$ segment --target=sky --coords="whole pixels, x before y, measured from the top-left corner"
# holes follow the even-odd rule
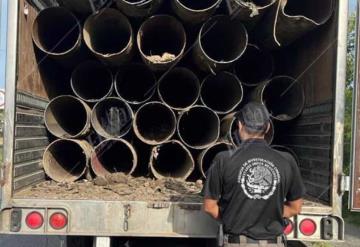
[[[7,1],[9,0],[0,0],[0,8],[1,6],[0,13],[0,89],[4,88],[5,82],[5,69],[6,49],[6,32],[7,6]],[[350,11],[355,11],[356,5],[356,0],[349,0],[350,4],[349,3]]]

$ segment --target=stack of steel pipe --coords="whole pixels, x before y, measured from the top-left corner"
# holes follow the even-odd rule
[[[260,25],[262,16],[276,5],[274,0],[251,1],[233,0],[207,0],[201,1],[173,0],[169,3],[163,0],[116,0],[113,5],[88,5],[93,1],[79,1],[79,5],[65,0],[63,7],[54,7],[40,11],[33,25],[33,41],[38,50],[48,55],[59,68],[66,67],[71,79],[62,83],[73,90],[73,95],[61,95],[50,99],[44,114],[45,124],[53,141],[46,150],[43,157],[44,169],[49,178],[59,182],[71,182],[89,176],[106,176],[113,173],[124,173],[130,175],[150,175],[158,179],[170,177],[185,180],[197,174],[203,179],[217,154],[235,149],[241,144],[235,113],[248,101],[258,101],[265,105],[271,114],[271,125],[264,137],[269,145],[273,143],[277,124],[285,122],[290,123],[301,114],[305,104],[303,85],[291,76],[275,73],[276,61],[269,50],[253,39],[248,43],[248,30],[242,22],[252,20]],[[304,12],[308,9],[289,0],[284,10],[292,14]],[[90,55],[85,59],[78,59],[84,48]],[[238,17],[231,10],[231,6],[238,6]],[[274,146],[283,151],[283,146]],[[317,9],[310,13],[315,16]]]

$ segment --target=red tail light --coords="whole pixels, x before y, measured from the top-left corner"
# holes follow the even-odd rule
[[[50,216],[50,218],[49,223],[51,227],[58,230],[64,228],[67,224],[68,221],[67,216],[66,216],[62,213],[55,213]]]
[[[292,221],[289,220],[289,224],[284,228],[284,234],[288,235],[292,233],[294,229],[294,225]]]
[[[37,229],[41,227],[43,225],[44,221],[43,216],[38,212],[34,211],[30,213],[26,216],[26,217],[25,221],[28,227],[32,229]]]
[[[310,236],[314,234],[316,230],[317,229],[316,224],[313,220],[309,219],[305,219],[301,221],[299,227],[301,233],[306,236]]]

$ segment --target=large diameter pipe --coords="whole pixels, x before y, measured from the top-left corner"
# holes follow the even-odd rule
[[[157,71],[166,70],[178,62],[181,58],[183,56],[186,45],[186,33],[182,24],[174,17],[166,15],[157,15],[149,18],[141,25],[137,37],[137,42],[139,50],[143,60],[152,70]]]
[[[133,124],[133,128],[136,135],[140,140],[147,144],[151,145],[155,145],[160,144],[167,141],[174,135],[176,128],[176,118],[175,114],[172,109],[165,105],[159,102],[149,102],[140,107],[136,113],[134,119]]]
[[[182,179],[184,180],[188,178],[194,169],[194,160],[189,150],[180,142],[176,140],[172,140],[162,144],[153,148],[149,163],[151,171],[154,176],[159,179],[171,177],[170,178]]]
[[[218,15],[211,18],[203,25],[199,33],[194,51],[194,58],[196,63],[202,70],[212,72],[225,70],[228,68],[243,55],[248,43],[248,34],[243,24],[239,20],[230,18],[229,16]]]
[[[293,149],[290,148],[286,146],[280,145],[273,145],[270,147],[278,151],[287,153],[291,155],[294,159],[298,165],[300,165],[300,161],[298,156]]]
[[[185,22],[192,24],[195,24],[203,22],[210,18],[215,12],[219,6],[222,1],[223,0],[204,0],[200,1],[186,0],[173,0],[172,3],[172,7],[177,16]]]
[[[44,114],[45,124],[50,133],[59,138],[79,138],[89,133],[90,127],[90,122],[91,110],[89,106],[81,100],[75,97],[68,95],[63,96],[59,96],[50,101],[50,102],[46,108]]]
[[[251,87],[256,86],[269,79],[272,75],[274,71],[274,61],[272,55],[268,52],[259,48],[255,45],[249,44],[245,52],[241,58],[236,62],[234,68],[235,68],[235,72],[239,79],[243,85]]]
[[[81,43],[82,43],[81,26],[77,18],[67,9],[60,7],[51,7],[43,10],[38,14],[34,21],[32,28],[32,38],[36,47],[53,58],[60,59],[65,59],[75,55],[80,51]]]
[[[46,149],[43,156],[43,165],[46,175],[57,182],[73,182],[79,179],[84,175],[87,170],[89,166],[91,154],[93,150],[90,144],[85,141],[74,140],[66,139],[60,139],[51,143]]]
[[[207,171],[211,166],[213,161],[217,154],[218,154],[225,151],[229,151],[234,149],[234,145],[226,142],[220,142],[213,145],[202,151],[198,157],[198,164],[201,174],[205,179]]]
[[[289,45],[302,36],[312,30],[326,23],[334,13],[335,0],[325,0],[321,1],[307,0],[300,1],[296,0],[279,0],[275,8],[271,8],[270,12],[264,19],[261,24],[262,30],[260,28],[258,39],[263,42],[264,45],[269,48],[277,48]]]
[[[234,110],[241,102],[243,98],[243,89],[241,83],[235,74],[227,72],[221,72],[215,75],[211,74],[207,77],[206,77],[201,86],[201,99],[202,103],[219,114],[226,114]]]
[[[180,140],[184,143],[189,147],[196,149],[203,149],[208,147],[215,143],[219,137],[220,131],[220,122],[219,118],[216,113],[207,107],[198,105],[193,107],[188,110],[183,112],[180,116],[178,122],[177,129]]]
[[[155,13],[161,6],[163,2],[163,0],[115,0],[117,6],[122,12],[131,17],[144,17],[149,16]]]
[[[226,115],[221,121],[220,135],[222,140],[229,142],[236,146],[240,146],[241,144],[241,140],[239,135],[238,122],[235,117],[235,116],[236,115],[233,113]],[[264,140],[270,145],[273,142],[275,133],[274,129],[274,125],[272,121],[270,119],[270,129],[265,134]]]
[[[260,101],[266,106],[269,112],[273,118],[279,121],[287,121],[292,120],[299,116],[304,108],[305,102],[305,96],[303,88],[299,81],[287,76],[278,76],[268,81],[263,83],[256,88],[252,96],[254,100]]]
[[[108,138],[119,138],[125,135],[130,131],[132,124],[133,117],[133,113],[129,105],[121,99],[113,97],[109,97],[97,103],[94,107],[91,114],[91,122],[94,129],[99,135]]]
[[[91,159],[91,166],[94,173],[98,176],[104,177],[107,175],[115,173],[122,173],[130,175],[135,171],[137,164],[138,157],[136,152],[132,145],[125,140],[121,139],[109,139],[102,142],[96,146]]]
[[[133,44],[134,40],[132,27],[127,17],[117,10],[110,8],[105,8],[87,18],[84,25],[83,32],[85,42],[88,48],[103,62],[113,66],[118,66],[130,60],[132,56]]]
[[[176,110],[183,110],[187,109],[192,106],[196,103],[200,95],[200,83],[198,77],[190,69],[179,67],[171,70],[167,73],[159,80],[158,87],[158,93],[161,100],[163,102],[172,108]]]
[[[230,15],[242,21],[246,22],[250,22],[255,24],[261,19],[265,12],[269,10],[275,3],[278,0],[226,0],[228,4],[230,11]]]
[[[71,85],[72,89],[76,96],[80,98],[85,101],[92,103],[97,102],[105,98],[111,94],[113,90],[113,78],[112,73],[106,66],[99,62],[95,61],[87,61],[77,66],[72,73],[71,80]]]
[[[154,95],[156,88],[156,79],[152,71],[148,69],[148,67],[142,64],[133,64],[127,66],[121,67],[118,71],[115,78],[115,89],[118,96],[122,99],[131,104],[141,104],[147,101]]]

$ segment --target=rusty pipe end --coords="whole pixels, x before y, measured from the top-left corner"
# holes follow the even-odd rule
[[[194,169],[194,160],[189,150],[180,142],[176,140],[172,140],[164,143],[153,148],[151,155],[149,164],[152,173],[156,178],[160,179],[169,177],[173,178],[186,180],[190,175]]]
[[[90,128],[90,123],[91,109],[86,103],[79,99],[73,96],[69,95],[62,95],[64,96],[59,96],[50,101],[45,110],[44,114],[45,124],[49,132],[55,136],[59,138],[77,138],[85,135],[89,132]]]

